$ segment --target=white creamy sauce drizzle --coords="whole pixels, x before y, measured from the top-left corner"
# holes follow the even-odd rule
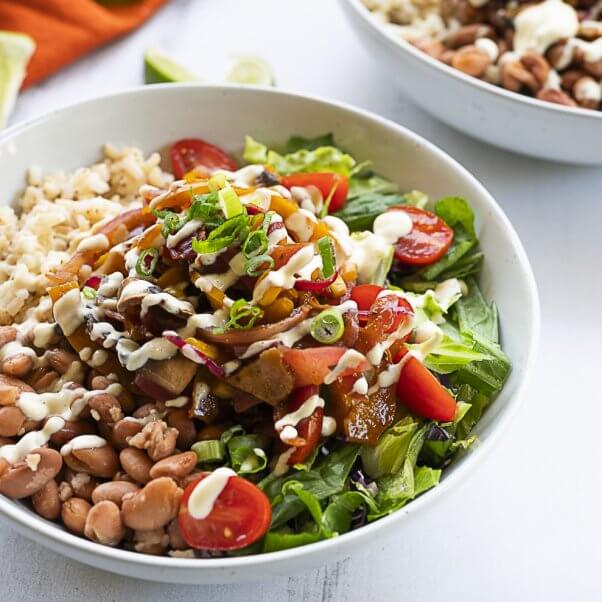
[[[66,336],[70,336],[84,321],[84,316],[81,295],[79,288],[75,288],[70,290],[54,303],[53,309],[53,313],[55,320],[59,325]]]
[[[165,401],[165,405],[166,407],[170,407],[181,408],[186,406],[186,405],[189,401],[189,397],[184,395]]]
[[[136,266],[139,258],[140,252],[141,251],[135,246],[126,253],[124,257],[125,265],[127,271],[130,276],[137,276]]]
[[[356,264],[358,273],[358,283],[368,283],[381,264],[389,255],[391,246],[387,241],[371,232],[362,232],[351,238],[352,244],[352,252],[351,261]]]
[[[4,458],[9,464],[13,465],[20,461],[33,450],[47,444],[53,434],[59,431],[64,426],[65,422],[61,417],[52,417],[46,423],[42,429],[38,431],[32,431],[26,434],[15,444],[9,444],[0,447],[0,458]]]
[[[314,249],[313,245],[307,245],[295,253],[284,266],[277,270],[270,271],[267,276],[257,283],[253,292],[253,302],[258,303],[269,289],[273,287],[277,287],[288,290],[294,287],[295,281],[295,274],[309,263],[314,258]]]
[[[164,360],[172,358],[178,352],[178,348],[166,339],[158,337],[146,342],[141,346],[131,339],[123,338],[118,341],[116,347],[119,363],[129,371],[135,371],[141,368],[150,360]]]
[[[299,209],[286,218],[285,225],[288,231],[294,234],[298,242],[306,242],[310,240],[312,236],[318,220],[312,212],[302,208]]]
[[[75,437],[61,447],[60,454],[63,456],[69,455],[73,451],[77,450],[99,448],[107,445],[107,441],[102,437],[95,435],[81,435],[76,437]]]
[[[159,293],[151,293],[144,296],[141,303],[141,317],[147,314],[150,307],[158,305],[170,314],[179,315],[190,315],[194,314],[194,308],[191,303],[185,300],[181,300],[166,292],[161,292]]]
[[[363,395],[367,394],[369,389],[368,382],[364,375],[356,380],[351,390],[355,393]]]
[[[291,427],[286,434],[286,439],[294,439],[297,435],[297,431],[294,429],[300,421],[311,416],[317,408],[323,408],[325,404],[324,400],[319,395],[312,395],[296,410],[286,415],[277,421],[274,426],[277,432],[281,434],[286,427]]]
[[[272,473],[276,476],[281,476],[285,474],[289,470],[288,461],[291,456],[294,452],[296,448],[292,447],[279,455],[276,462]]]
[[[36,347],[44,349],[48,348],[57,338],[56,325],[53,323],[42,322],[37,324],[33,328],[34,337],[33,342]]]
[[[396,242],[400,238],[410,233],[413,226],[412,221],[408,214],[404,211],[391,211],[380,214],[374,221],[373,230],[374,234],[390,245]]]
[[[173,234],[168,235],[166,242],[166,246],[169,248],[172,248],[176,246],[182,241],[196,232],[203,224],[203,222],[198,220],[191,220],[183,225],[178,231]]]
[[[322,426],[321,435],[324,437],[328,437],[334,434],[336,430],[337,426],[336,420],[332,417],[328,416],[324,416]]]
[[[561,0],[545,0],[544,2],[530,6],[519,12],[514,21],[515,32],[514,39],[514,51],[520,55],[531,49],[543,55],[549,47],[560,40],[572,38],[578,33],[579,23],[577,14],[573,7]]]
[[[188,511],[191,517],[199,520],[204,519],[210,514],[218,498],[225,488],[230,477],[237,475],[232,469],[225,467],[220,467],[215,470],[196,485],[191,494],[188,500]]]
[[[366,355],[369,362],[374,366],[379,366],[387,349],[388,349],[398,340],[403,338],[412,331],[414,324],[414,320],[413,318],[406,321],[402,321],[396,330],[387,337],[384,342],[378,343],[373,347],[372,347]]]
[[[77,251],[80,252],[88,251],[101,252],[108,250],[110,245],[108,237],[104,234],[96,234],[83,239],[79,243],[77,247]]]
[[[307,186],[293,186],[290,190],[291,196],[298,204],[303,209],[309,211],[317,216],[324,206],[322,193],[316,186],[312,185]]]
[[[118,291],[124,279],[123,273],[119,272],[114,272],[108,275],[103,278],[97,290],[98,294],[105,297],[111,297],[115,295]]]
[[[324,378],[324,384],[331,384],[344,374],[348,369],[356,369],[364,363],[366,363],[366,357],[361,353],[353,349],[348,349],[341,357],[336,365]]]
[[[496,43],[492,39],[488,38],[480,38],[475,41],[475,46],[486,53],[492,62],[494,64],[499,55],[499,49]]]

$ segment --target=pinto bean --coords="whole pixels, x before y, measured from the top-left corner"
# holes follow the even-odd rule
[[[19,392],[33,392],[34,390],[30,385],[26,383],[22,380],[17,378],[13,378],[3,374],[0,374],[0,392],[2,387],[13,387],[17,388]],[[5,405],[1,402],[0,400],[0,405]]]
[[[98,485],[98,480],[83,472],[75,472],[68,468],[65,472],[64,479],[70,486],[75,496],[85,499],[89,502],[92,498],[92,493]]]
[[[58,348],[49,350],[44,354],[50,367],[63,376],[68,371],[73,363],[79,361],[79,357],[73,353]]]
[[[26,433],[36,430],[38,430],[41,428],[43,421],[38,421],[34,420],[26,419],[23,424],[23,432]]]
[[[129,415],[133,413],[135,409],[135,404],[131,394],[125,389],[115,397],[118,399],[124,413]],[[115,381],[112,381],[104,375],[94,374],[93,375],[90,381],[90,388],[94,390],[105,390]]]
[[[40,490],[47,482],[55,477],[61,469],[62,463],[61,455],[55,450],[48,448],[36,448],[22,461],[9,468],[0,478],[0,492],[14,499],[19,499],[30,496]]]
[[[33,358],[28,354],[22,353],[18,353],[9,357],[2,362],[0,366],[0,370],[6,375],[11,377],[20,378],[27,376],[33,367]]]
[[[166,419],[167,425],[178,430],[177,442],[176,442],[178,449],[189,449],[196,439],[196,428],[193,420],[189,417],[186,409],[183,408],[174,410],[168,413]]]
[[[91,507],[89,502],[81,498],[72,497],[64,502],[61,508],[61,519],[68,530],[78,535],[84,535],[85,529],[86,519]]]
[[[27,419],[21,410],[15,406],[5,406],[0,408],[0,436],[13,437],[22,433],[24,424]]]
[[[92,434],[94,433],[94,429],[92,425],[85,421],[65,421],[64,426],[58,431],[51,436],[50,441],[58,447],[61,447],[75,437],[81,435]]]
[[[104,500],[108,500],[120,506],[124,495],[136,493],[141,489],[138,485],[127,481],[112,481],[103,483],[97,486],[92,493],[92,501],[96,504]]]
[[[172,454],[175,449],[178,432],[176,429],[168,427],[166,423],[161,420],[157,420],[147,424],[143,427],[142,431],[129,440],[130,446],[141,449],[145,449],[152,460],[157,461]]]
[[[0,326],[0,347],[2,347],[6,344],[10,342],[15,341],[17,336],[17,329],[12,326]]]
[[[55,479],[51,479],[39,490],[32,496],[32,504],[37,514],[49,520],[55,520],[60,516],[61,510],[61,501],[59,495],[59,490],[58,485]]]
[[[117,454],[113,448],[107,445],[101,447],[75,450],[64,456],[65,463],[73,470],[77,472],[83,472],[98,477],[110,479],[119,469],[119,460]]]
[[[90,408],[92,417],[96,420],[112,427],[123,418],[123,412],[120,403],[116,397],[107,393],[100,393],[102,394],[95,395],[89,400],[88,405]]]
[[[3,458],[0,458],[0,477],[6,473],[9,469],[9,464],[7,460]]]
[[[139,492],[123,500],[122,507],[123,520],[126,526],[138,530],[152,530],[161,528],[165,526],[176,517],[183,492],[171,478],[161,477],[151,481]]]
[[[38,369],[34,369],[28,378],[28,382],[38,393],[42,392],[46,392],[51,389],[58,379],[59,375],[56,371],[45,368]]]
[[[151,480],[150,471],[153,464],[147,454],[142,450],[135,448],[128,447],[120,452],[119,458],[123,468],[129,476],[139,483],[145,484]]]
[[[177,480],[189,474],[194,468],[197,462],[196,452],[188,451],[165,458],[156,463],[150,470],[150,475],[152,479],[164,476],[169,476]]]
[[[85,522],[84,533],[87,538],[102,544],[112,546],[118,545],[125,536],[126,532],[121,517],[120,509],[114,502],[107,500],[103,500],[93,506],[88,513]]]
[[[142,425],[133,420],[124,419],[119,421],[114,425],[111,440],[115,447],[120,450],[128,447],[128,442],[129,438],[140,432],[142,429]]]
[[[20,392],[16,386],[0,384],[0,406],[11,406],[15,404],[18,399]]]

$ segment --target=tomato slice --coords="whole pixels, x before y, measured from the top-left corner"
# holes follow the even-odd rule
[[[190,138],[188,139],[182,139],[174,143],[170,149],[169,153],[172,165],[172,169],[174,174],[177,179],[181,179],[189,172],[198,167],[204,168],[209,172],[219,169],[223,169],[232,171],[237,169],[237,164],[235,160],[223,150],[216,146],[201,139]]]
[[[321,436],[324,413],[324,409],[320,407],[315,409],[310,417],[302,419],[295,427],[299,437],[306,441],[303,445],[297,446],[295,450],[288,458],[287,464],[291,466],[302,462],[310,455],[315,448]],[[288,403],[288,412],[294,412],[310,397],[319,393],[318,386],[310,385],[293,390]]]
[[[395,256],[400,262],[415,265],[425,265],[433,263],[440,259],[447,251],[451,245],[453,238],[453,231],[445,222],[432,212],[409,206],[400,206],[389,209],[393,211],[405,211],[412,220],[413,227],[410,233],[398,239],[395,245]]]
[[[453,420],[456,412],[456,403],[454,399],[431,372],[415,357],[410,357],[402,369],[396,389],[397,398],[410,410],[414,413],[425,418],[442,422],[448,422]],[[407,352],[404,348],[395,359],[397,363]]]
[[[189,546],[196,549],[219,550],[234,550],[250,545],[262,537],[268,530],[271,522],[272,508],[269,499],[257,486],[243,478],[236,476],[231,476],[223,490],[219,495],[209,515],[203,519],[192,518],[188,510],[188,501],[197,484],[212,473],[206,472],[185,488],[181,503],[179,518],[179,526],[183,537]]]
[[[384,288],[378,285],[372,284],[362,284],[354,287],[351,291],[350,296],[351,300],[355,301],[359,310],[365,311],[369,310],[376,300],[379,294]]]
[[[294,186],[304,187],[312,185],[319,189],[325,201],[332,194],[328,210],[329,213],[333,213],[341,209],[345,204],[347,200],[349,186],[347,177],[336,173],[320,172],[314,173],[298,173],[282,177],[281,182],[288,190]]]
[[[321,385],[333,366],[335,366],[347,350],[345,347],[324,346],[320,347],[301,349],[283,349],[282,354],[283,360],[293,373],[294,377],[295,387],[304,387],[308,385]],[[342,375],[343,376],[360,372],[367,367],[362,365],[348,368]]]

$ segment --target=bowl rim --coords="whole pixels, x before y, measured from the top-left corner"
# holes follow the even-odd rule
[[[453,77],[481,91],[491,95],[495,95],[518,105],[525,104],[531,108],[548,111],[552,114],[569,114],[575,117],[602,120],[602,110],[597,110],[575,107],[571,107],[544,101],[518,93],[468,75],[432,57],[416,48],[405,39],[396,37],[386,30],[371,14],[368,8],[363,4],[362,0],[339,0],[343,5],[351,10],[378,38],[386,40],[387,44],[397,52],[404,52],[409,54],[416,60],[421,61],[429,67],[442,73],[447,77]]]
[[[280,551],[225,558],[178,558],[149,555],[102,545],[70,533],[54,523],[37,516],[29,510],[0,495],[0,513],[15,523],[18,530],[31,538],[42,536],[44,540],[56,543],[60,547],[80,551],[85,555],[100,556],[108,562],[116,560],[149,569],[182,570],[216,569],[223,570],[247,569],[270,562],[275,563],[319,554],[343,546],[357,545],[411,513],[416,513],[431,505],[469,474],[491,449],[517,412],[534,367],[540,334],[540,309],[538,292],[533,272],[524,247],[506,214],[482,184],[464,167],[444,151],[412,131],[383,117],[341,101],[310,95],[259,86],[243,86],[234,84],[212,85],[192,83],[173,84],[173,83],[136,87],[87,99],[69,104],[8,128],[0,138],[0,145],[8,142],[23,132],[69,113],[72,109],[91,107],[131,96],[173,94],[189,90],[211,90],[225,93],[234,91],[241,96],[266,95],[312,104],[342,111],[353,117],[359,117],[372,124],[387,128],[430,153],[448,169],[454,171],[474,187],[482,197],[491,215],[489,219],[499,222],[510,238],[510,244],[525,280],[527,305],[524,309],[532,318],[531,337],[526,342],[528,350],[522,377],[518,382],[515,392],[504,406],[491,433],[463,458],[457,469],[434,488],[417,498],[400,510],[360,528],[331,539]]]

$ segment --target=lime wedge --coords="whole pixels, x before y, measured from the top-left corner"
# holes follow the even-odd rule
[[[35,43],[32,38],[24,34],[4,31],[0,31],[0,128],[4,127],[12,110],[21,85],[25,76],[27,64],[36,47]]]
[[[261,58],[253,56],[246,56],[237,58],[226,78],[227,82],[240,84],[255,85],[270,86],[274,85],[274,80],[271,68],[267,62]]]
[[[172,82],[179,82],[196,81],[199,79],[197,75],[177,63],[172,59],[156,49],[148,49],[144,55],[145,75],[145,84]]]

